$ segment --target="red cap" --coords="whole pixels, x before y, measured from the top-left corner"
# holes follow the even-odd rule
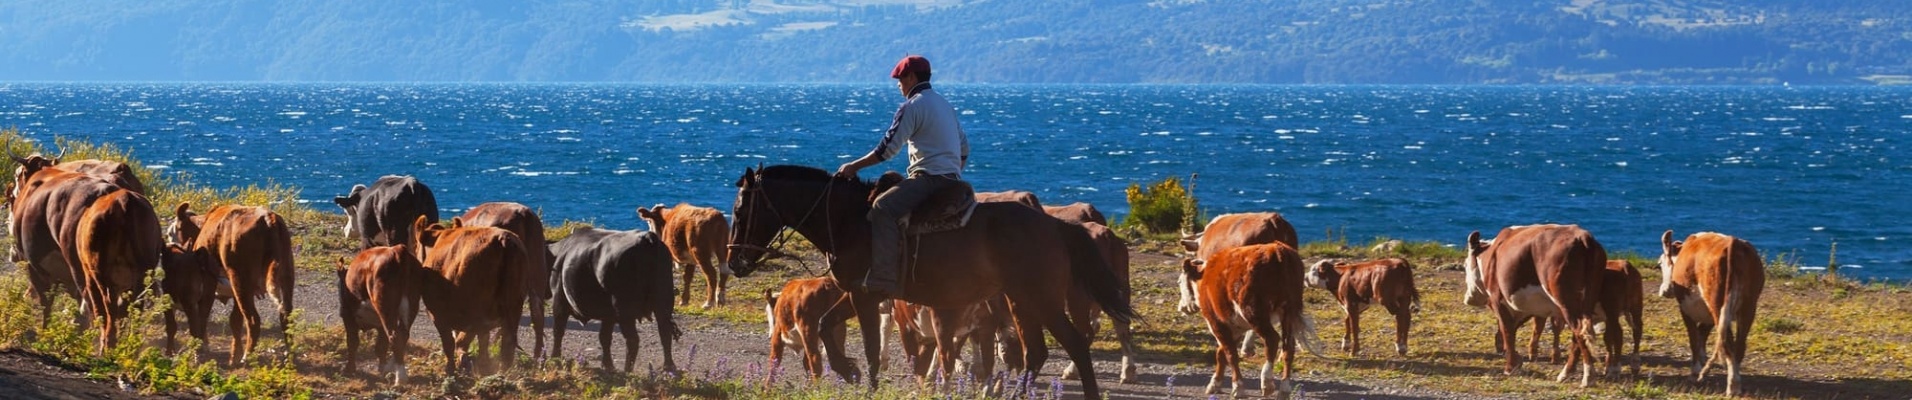
[[[930,73],[931,69],[930,65],[926,58],[919,55],[910,55],[905,57],[896,64],[892,71],[891,76],[894,79],[900,79],[907,74],[912,75],[925,74]]]

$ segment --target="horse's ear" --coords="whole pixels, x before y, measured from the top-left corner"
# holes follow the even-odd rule
[[[756,175],[756,171],[748,166],[745,171],[734,185],[740,188],[745,188],[750,180]]]

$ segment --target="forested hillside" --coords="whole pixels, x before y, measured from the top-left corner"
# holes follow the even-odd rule
[[[883,79],[892,61],[906,53],[926,54],[938,65],[937,79],[968,82],[1223,83],[1399,83],[1844,84],[1897,83],[1912,75],[1912,4],[1901,0],[1207,0],[897,0],[403,1],[80,1],[0,3],[0,80],[29,80],[826,82]]]

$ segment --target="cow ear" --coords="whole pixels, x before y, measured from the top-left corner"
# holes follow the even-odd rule
[[[461,228],[465,226],[461,217],[453,217],[450,222],[449,228]]]
[[[175,217],[183,220],[185,219],[189,219],[190,213],[190,206],[189,202],[180,202],[176,207],[174,211]]]
[[[1205,266],[1205,261],[1200,259],[1185,259],[1183,262],[1183,267],[1184,273],[1192,280],[1200,280],[1202,276],[1202,271]]]
[[[1470,233],[1467,239],[1467,244],[1470,252],[1484,249],[1484,247],[1481,243],[1481,233],[1477,230]]]

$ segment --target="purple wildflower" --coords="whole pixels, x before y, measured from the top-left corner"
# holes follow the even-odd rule
[[[1063,385],[1059,379],[1059,377],[1052,377],[1051,384],[1051,398],[1057,399],[1061,399],[1061,393]]]

